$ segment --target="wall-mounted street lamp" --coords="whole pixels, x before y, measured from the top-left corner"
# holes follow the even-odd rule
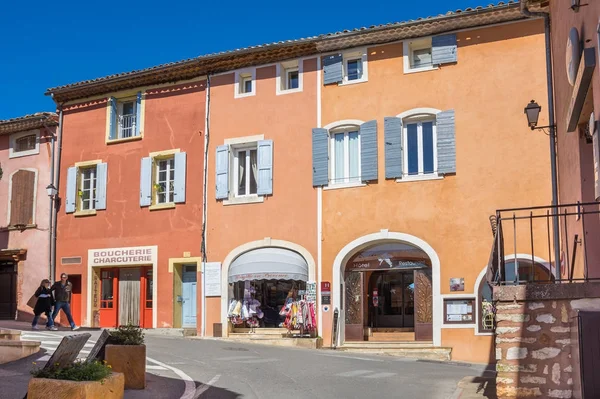
[[[524,113],[526,114],[528,126],[533,130],[540,129],[551,128],[555,126],[553,125],[538,127],[537,126],[541,110],[541,106],[532,100],[524,109]]]
[[[50,198],[54,198],[57,194],[57,190],[55,186],[51,183],[46,187],[47,193]]]

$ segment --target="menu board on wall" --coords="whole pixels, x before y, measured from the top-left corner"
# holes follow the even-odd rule
[[[205,296],[210,297],[221,296],[221,264],[217,262],[210,262],[205,264],[204,273],[204,282]]]
[[[447,324],[470,324],[475,323],[474,299],[444,299],[444,322]]]
[[[316,282],[307,282],[306,285],[306,290],[305,297],[306,301],[311,302],[316,302],[316,289],[317,285]]]

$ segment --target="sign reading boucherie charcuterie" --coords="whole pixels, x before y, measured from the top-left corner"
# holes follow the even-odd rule
[[[88,262],[93,266],[131,265],[150,264],[155,263],[157,256],[157,246],[148,246],[146,247],[129,247],[119,248],[93,249],[88,251]]]

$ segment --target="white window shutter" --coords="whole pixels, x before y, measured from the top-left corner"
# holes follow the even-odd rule
[[[77,167],[69,167],[67,171],[66,199],[65,207],[66,213],[71,213],[75,212],[76,208],[77,188]]]
[[[216,199],[227,199],[229,195],[229,145],[222,145],[217,147],[216,152]]]
[[[95,206],[95,210],[102,210],[106,209],[107,180],[107,163],[101,163],[96,165],[96,183]]]
[[[257,195],[272,195],[273,191],[273,140],[260,140],[257,144],[257,167],[258,171],[257,188]]]
[[[184,203],[186,198],[186,152],[181,152],[174,155],[174,203]]]
[[[135,130],[134,135],[136,136],[140,136],[141,113],[142,103],[142,93],[141,91],[137,93],[136,104],[136,111]]]
[[[110,110],[109,119],[109,139],[112,140],[117,139],[117,131],[118,127],[117,118],[118,113],[117,108],[117,101],[115,97],[110,97],[109,102],[109,112]]]
[[[140,191],[140,207],[150,206],[152,201],[152,158],[148,157],[141,158]]]

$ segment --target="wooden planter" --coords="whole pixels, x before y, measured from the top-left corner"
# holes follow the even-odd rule
[[[105,348],[105,361],[112,367],[113,371],[124,374],[125,380],[125,389],[145,389],[146,385],[146,345],[112,345],[108,344]]]
[[[61,380],[38,378],[33,378],[29,381],[27,399],[46,399],[50,397],[57,399],[122,399],[124,396],[124,375],[120,373],[113,373],[103,381],[94,381],[84,382]]]

